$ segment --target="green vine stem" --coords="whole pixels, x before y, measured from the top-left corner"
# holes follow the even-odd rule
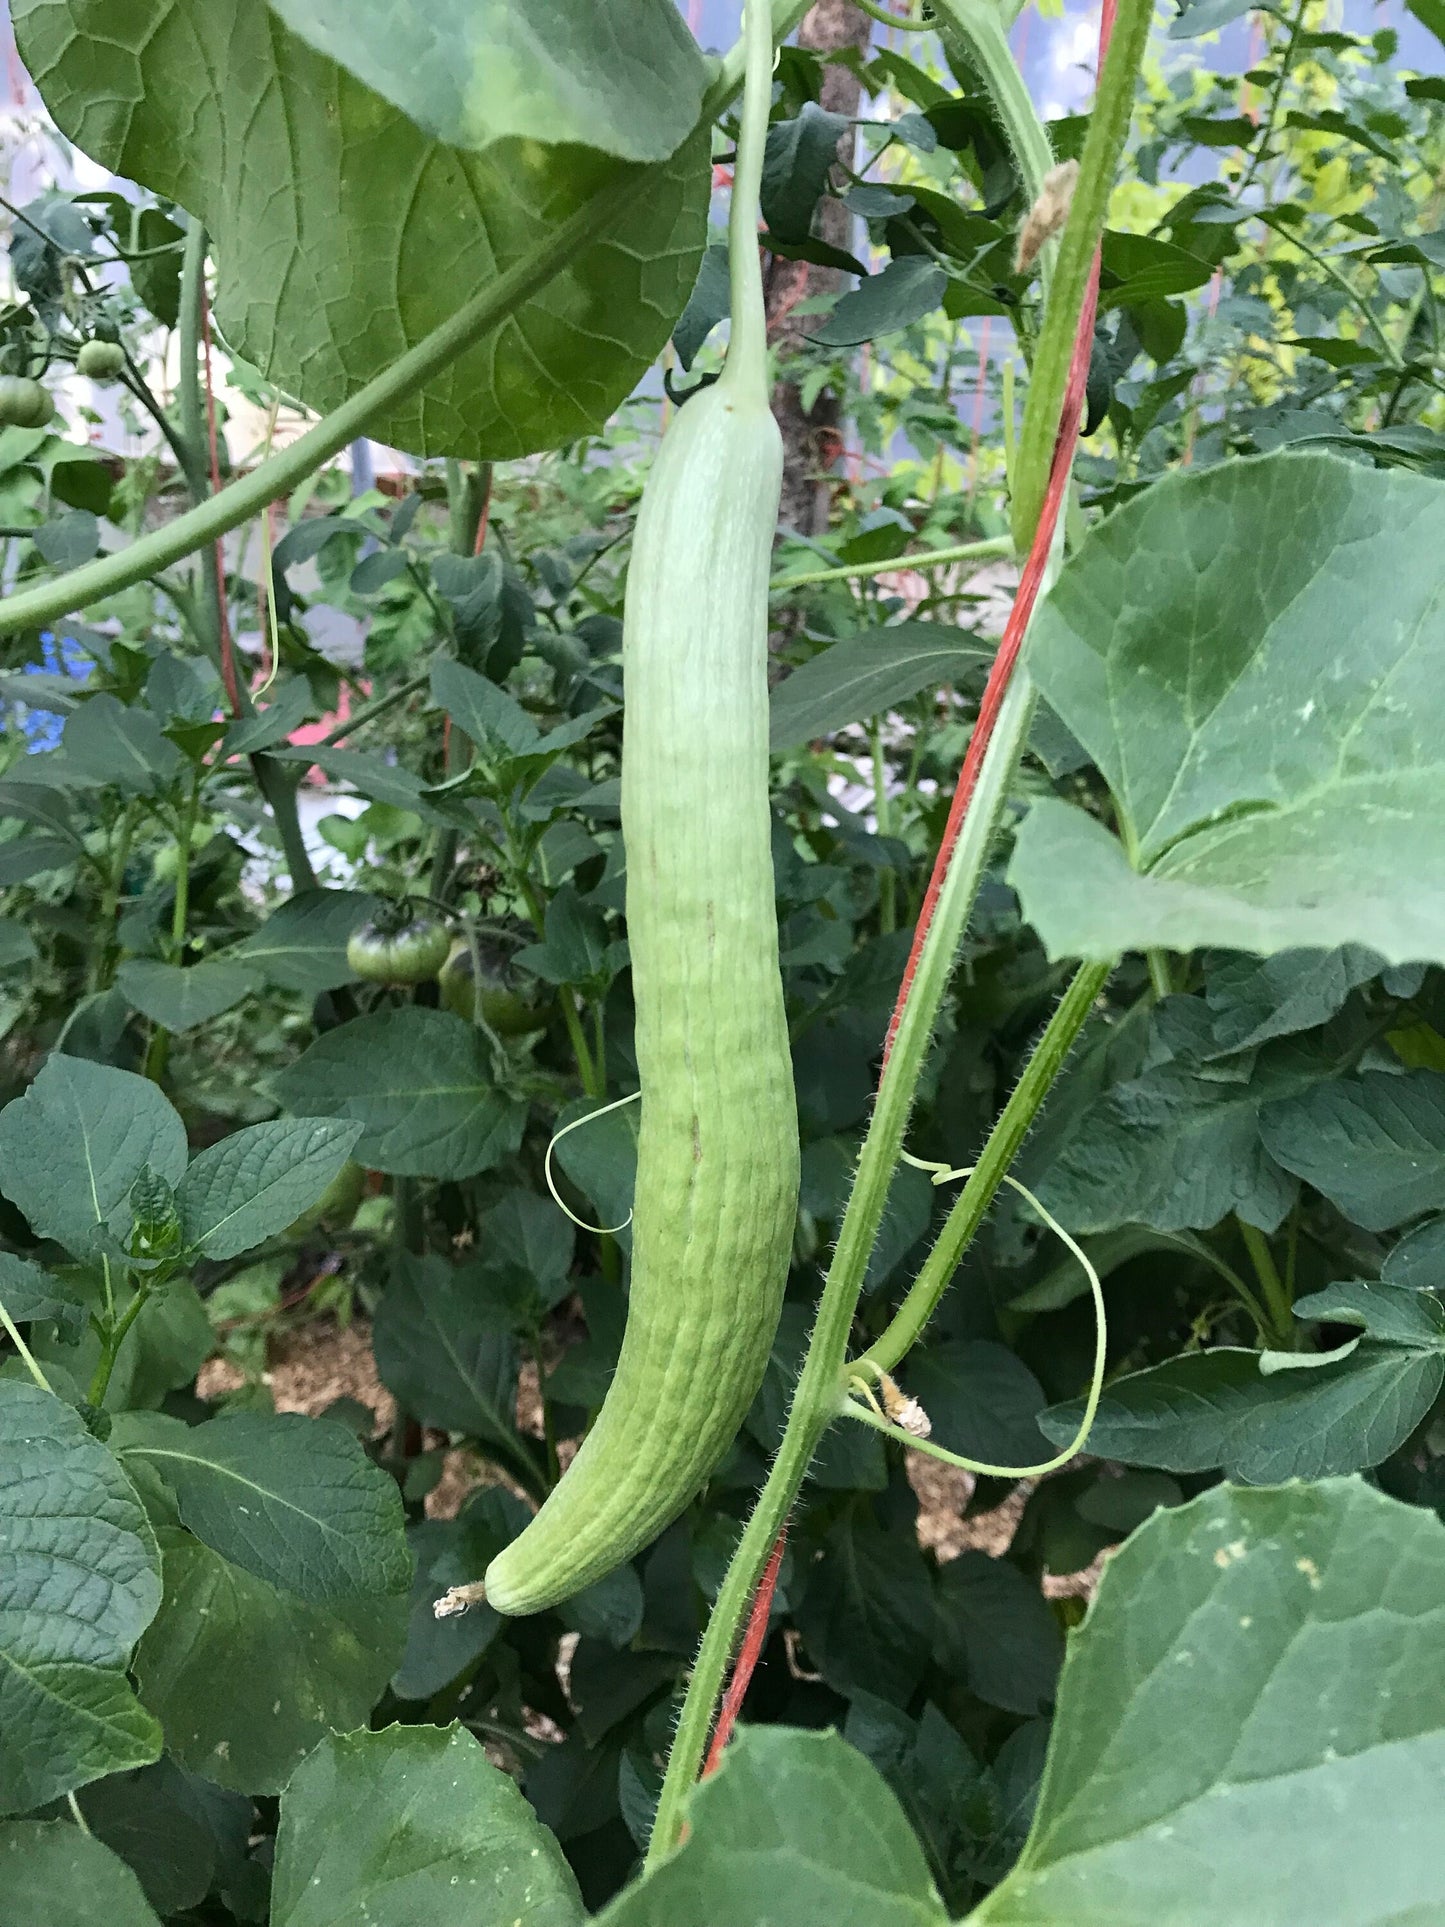
[[[167,526],[50,581],[0,600],[0,635],[43,625],[119,592],[220,538],[288,492],[365,431],[378,412],[408,398],[554,279],[651,182],[651,169],[639,167],[618,173],[540,241],[534,253],[513,265],[305,435]],[[742,76],[741,42],[717,65],[700,109],[698,125],[709,125],[738,91]],[[806,10],[808,0],[772,0],[773,40],[784,38]]]
[[[1034,706],[1034,688],[1021,667],[1008,686],[943,885],[885,1069],[800,1377],[778,1452],[728,1568],[703,1637],[671,1749],[647,1857],[649,1868],[668,1855],[682,1838],[686,1805],[704,1754],[718,1697],[742,1624],[776,1538],[795,1503],[817,1444],[837,1413],[850,1329],[940,1005],[978,890],[993,837],[1023,749]],[[987,80],[1027,182],[1031,166],[1046,171],[1052,155],[989,0],[935,0],[947,34],[951,24]],[[1052,1031],[1052,1071],[1023,1079],[1028,1094],[1014,1106],[1009,1128],[1021,1139],[1066,1051],[1062,1038],[1076,1014],[1080,1024],[1098,991],[1081,972],[1065,1019]],[[1053,453],[1053,433],[1043,447],[1020,447],[1016,474],[1043,500]],[[1066,318],[1071,348],[1087,286],[1091,248]],[[962,1194],[948,1223],[966,1224],[965,1211],[982,1210],[977,1183]],[[1109,181],[1084,197],[1103,207],[1118,154],[1112,149],[1091,161],[1109,167]],[[1129,72],[1125,125],[1142,48],[1142,36]],[[1126,0],[1131,17],[1150,18],[1145,0]],[[1050,305],[1051,313],[1066,314],[1062,292]],[[1062,544],[1055,538],[1051,573]]]
[[[1291,1296],[1281,1276],[1264,1233],[1236,1213],[1236,1219],[1243,1243],[1255,1270],[1269,1317],[1270,1343],[1281,1349],[1291,1349],[1295,1327]]]
[[[883,1077],[780,1448],[734,1554],[704,1635],[671,1751],[649,1852],[649,1865],[667,1853],[680,1837],[684,1808],[707,1744],[713,1713],[735,1640],[774,1541],[789,1515],[820,1439],[837,1412],[838,1387],[845,1374],[849,1335],[868,1262],[880,1227],[934,1023],[972,909],[1002,803],[1008,791],[1033,707],[1033,695],[1024,677],[1017,675],[1006,699],[944,885]]]
[[[1090,117],[1070,212],[1064,229],[1035,352],[1019,445],[1012,508],[1013,533],[1021,554],[1028,549],[1039,520],[1074,347],[1077,324],[1130,121],[1138,77],[1153,15],[1151,0],[1121,0]]]
[[[112,1324],[103,1341],[102,1350],[87,1391],[87,1402],[94,1407],[102,1407],[123,1342],[151,1295],[152,1285],[143,1279],[137,1285],[130,1303],[121,1317]]]
[[[1045,1097],[1105,985],[1113,963],[1086,963],[1077,971],[1038,1042],[1021,1077],[992,1130],[921,1271],[884,1333],[869,1346],[862,1362],[890,1372],[917,1341],[940,1300],[1013,1161]]]
[[[905,553],[890,559],[835,567],[775,577],[768,586],[773,593],[781,593],[805,586],[877,576],[881,574],[946,566],[953,563],[985,560],[1013,556],[1014,548],[1012,537],[1003,536],[912,554]]]

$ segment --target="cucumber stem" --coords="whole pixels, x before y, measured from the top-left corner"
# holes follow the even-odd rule
[[[745,57],[745,80],[729,214],[730,334],[723,382],[751,389],[766,402],[768,392],[766,320],[758,231],[761,179],[771,101],[771,77],[773,53],[772,23],[764,0],[747,0],[743,15],[741,40]]]

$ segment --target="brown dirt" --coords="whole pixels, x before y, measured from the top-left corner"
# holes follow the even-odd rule
[[[1009,1547],[1033,1484],[1020,1484],[996,1509],[967,1518],[962,1516],[976,1484],[974,1475],[916,1452],[907,1453],[907,1474],[919,1502],[917,1534],[921,1547],[934,1553],[941,1564],[969,1549],[981,1550],[991,1557],[1000,1557]]]
[[[388,1429],[395,1419],[395,1401],[380,1382],[373,1357],[369,1322],[359,1317],[345,1328],[329,1320],[303,1326],[273,1339],[264,1379],[277,1411],[318,1415],[339,1399],[349,1398],[371,1409],[375,1421],[373,1435]],[[207,1361],[197,1378],[197,1395],[210,1400],[236,1390],[245,1382],[242,1374],[228,1361],[218,1357]]]
[[[1035,1481],[1020,1482],[998,1508],[966,1518],[962,1516],[976,1484],[973,1475],[916,1452],[907,1454],[908,1475],[919,1502],[917,1534],[920,1545],[943,1563],[972,1548],[997,1559],[1009,1549]],[[1092,1598],[1108,1552],[1080,1572],[1069,1574],[1044,1573],[1041,1590],[1049,1599]]]

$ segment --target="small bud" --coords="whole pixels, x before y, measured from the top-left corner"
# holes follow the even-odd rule
[[[1033,266],[1045,242],[1061,230],[1067,219],[1079,173],[1077,160],[1068,160],[1050,169],[1044,176],[1038,197],[1028,214],[1018,235],[1014,263],[1014,273],[1021,276]]]

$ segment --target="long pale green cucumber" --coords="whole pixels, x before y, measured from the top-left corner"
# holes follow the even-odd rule
[[[602,1409],[575,1460],[530,1526],[487,1567],[486,1601],[505,1614],[542,1610],[606,1574],[653,1538],[685,1507],[730,1444],[761,1382],[775,1332],[789,1261],[799,1183],[796,1113],[779,963],[768,801],[767,613],[769,571],[782,474],[782,441],[770,411],[757,228],[758,187],[769,106],[772,44],[764,0],[751,0],[746,24],[747,77],[730,223],[731,339],[721,379],[684,405],[666,435],[642,497],[627,585],[623,651],[625,690],[622,809],[641,1110],[629,1310],[619,1367]]]

